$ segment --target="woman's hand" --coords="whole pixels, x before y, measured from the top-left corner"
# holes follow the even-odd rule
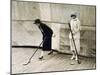
[[[53,37],[56,37],[55,33],[54,35],[53,33]]]

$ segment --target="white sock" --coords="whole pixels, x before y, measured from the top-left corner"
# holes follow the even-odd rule
[[[44,51],[41,51],[40,57],[42,57],[44,55]]]
[[[75,60],[78,60],[78,58],[76,54]]]

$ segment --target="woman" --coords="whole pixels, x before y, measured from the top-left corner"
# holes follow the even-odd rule
[[[49,55],[53,53],[53,50],[51,48],[52,44],[51,46],[52,42],[52,36],[53,32],[51,28],[46,25],[47,24],[42,23],[40,19],[36,19],[34,23],[35,24],[37,25],[41,32],[43,36],[43,46],[39,59],[43,59],[44,51],[51,51],[47,54]]]
[[[77,50],[78,54],[80,51],[80,22],[76,15],[77,14],[73,14],[72,13],[71,18],[70,24],[73,35],[73,36]],[[72,37],[71,33],[69,34],[70,44],[70,48],[72,52],[73,55],[72,55],[71,59],[79,60],[78,59],[77,55],[75,49],[75,48]]]

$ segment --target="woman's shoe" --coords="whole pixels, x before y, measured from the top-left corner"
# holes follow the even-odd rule
[[[49,55],[53,54],[53,51],[51,51],[47,54]]]
[[[42,56],[40,57],[39,58],[39,59],[43,59],[43,56]]]

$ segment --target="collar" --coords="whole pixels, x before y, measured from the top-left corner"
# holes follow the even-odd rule
[[[78,19],[79,18],[75,18],[74,20],[73,18],[73,21],[77,21]]]

